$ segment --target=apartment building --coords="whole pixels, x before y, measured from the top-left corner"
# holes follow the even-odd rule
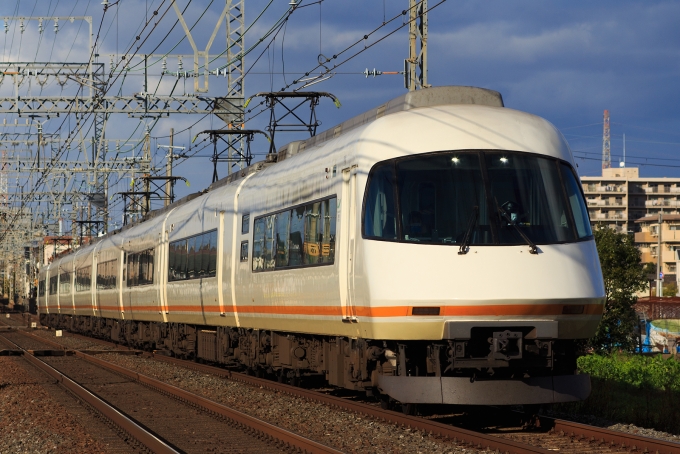
[[[636,246],[640,249],[642,262],[656,264],[660,252],[661,256],[661,271],[664,275],[663,280],[666,285],[677,280],[678,254],[680,254],[680,178],[640,178],[638,168],[604,168],[601,177],[581,177],[582,184],[593,228],[609,227],[620,233],[633,233]],[[659,232],[661,232],[661,247],[659,252]],[[659,213],[663,220],[659,226]]]
[[[635,221],[636,224],[640,227],[640,231],[635,233],[635,243],[641,253],[641,261],[644,263],[657,263],[660,253],[661,261],[661,271],[664,275],[663,279],[665,284],[677,281],[677,273],[678,261],[680,254],[680,215],[676,214],[663,214],[661,223],[659,223],[659,214],[651,216],[646,216]],[[659,241],[659,233],[660,231],[661,237]],[[659,242],[661,247],[659,251]]]
[[[622,233],[641,232],[642,224],[634,222],[647,216],[655,216],[659,214],[680,215],[680,178],[640,178],[638,168],[611,168],[602,170],[602,177],[580,177],[585,195],[591,222],[594,228],[603,227],[608,227]]]

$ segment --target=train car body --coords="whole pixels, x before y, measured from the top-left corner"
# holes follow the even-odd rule
[[[603,310],[604,288],[596,249],[569,145],[552,125],[539,117],[505,108],[499,93],[470,87],[439,87],[409,93],[303,142],[294,142],[281,149],[275,159],[254,165],[212,185],[208,190],[150,214],[142,221],[58,260],[41,270],[39,308],[46,323],[180,355],[231,364],[293,380],[306,375],[321,375],[331,384],[352,389],[365,389],[401,403],[508,404],[563,402],[585,398],[590,390],[589,377],[575,374],[574,341],[593,336]]]

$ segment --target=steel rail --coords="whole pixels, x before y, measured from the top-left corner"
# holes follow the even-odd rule
[[[152,388],[163,393],[212,413],[219,415],[238,427],[251,430],[258,434],[278,441],[293,449],[304,453],[317,454],[342,454],[341,452],[311,440],[228,407],[179,388],[98,358],[88,353],[74,350],[76,356],[104,368],[108,369]],[[47,343],[60,345],[55,342],[47,340],[29,333],[21,333],[21,334],[39,339]],[[110,353],[117,353],[113,349]]]
[[[678,443],[636,435],[564,420],[545,418],[540,418],[552,424],[552,431],[560,435],[567,436],[595,444],[603,445],[642,453],[675,454],[680,454],[680,443]]]
[[[154,453],[163,454],[178,454],[181,453],[159,438],[139,425],[116,408],[107,403],[88,390],[58,371],[54,368],[32,355],[18,345],[3,336],[3,340],[12,344],[24,352],[23,357],[32,365],[54,379],[79,398],[91,406]]]
[[[490,439],[507,446],[504,448],[498,447],[499,451],[509,453],[548,452],[550,451],[538,448],[520,451],[519,447],[528,448],[524,444],[506,441],[497,437],[486,435],[415,417],[403,415],[397,412],[380,409],[370,405],[339,398],[268,380],[229,371],[225,369],[151,353],[144,353],[144,356],[199,371],[228,378],[232,380],[254,385],[323,403],[350,411],[433,433],[456,441],[484,447],[484,440]],[[672,442],[559,419],[540,417],[543,427],[551,427],[554,433],[574,438],[595,444],[607,445],[641,453],[668,454],[680,454],[680,443]],[[68,334],[72,336],[92,340],[91,337],[73,333]],[[118,345],[98,339],[96,341],[111,345]],[[517,451],[505,443],[517,445]]]

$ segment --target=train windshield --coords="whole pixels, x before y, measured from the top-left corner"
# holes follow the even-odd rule
[[[471,245],[517,245],[530,243],[543,244],[570,242],[592,237],[587,211],[578,182],[570,166],[559,160],[527,153],[486,151],[463,151],[435,153],[387,161],[377,164],[371,171],[364,205],[363,226],[364,237],[387,240],[436,244],[459,244],[464,241]]]

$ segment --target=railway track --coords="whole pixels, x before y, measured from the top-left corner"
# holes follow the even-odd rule
[[[0,334],[0,338],[6,345],[22,352],[27,361],[58,381],[70,391],[109,419],[150,451],[155,453],[204,452],[211,449],[215,452],[223,452],[227,449],[233,452],[274,453],[286,452],[333,453],[337,451],[234,410],[169,385],[79,352],[66,349],[62,346],[30,334],[16,331]]]
[[[363,402],[338,397],[315,391],[292,386],[211,366],[146,352],[140,354],[145,357],[255,386],[321,403],[368,417],[417,430],[472,448],[507,453],[582,453],[586,452],[601,453],[680,454],[680,444],[553,418],[541,417],[539,426],[528,430],[524,428],[516,415],[517,424],[508,423],[507,413],[499,410],[496,419],[488,413],[480,418],[487,422],[470,422],[470,417],[458,422],[453,418],[425,418],[406,415]],[[93,338],[69,333],[73,337],[85,339],[92,342]],[[111,347],[116,345],[99,339],[95,341]]]

